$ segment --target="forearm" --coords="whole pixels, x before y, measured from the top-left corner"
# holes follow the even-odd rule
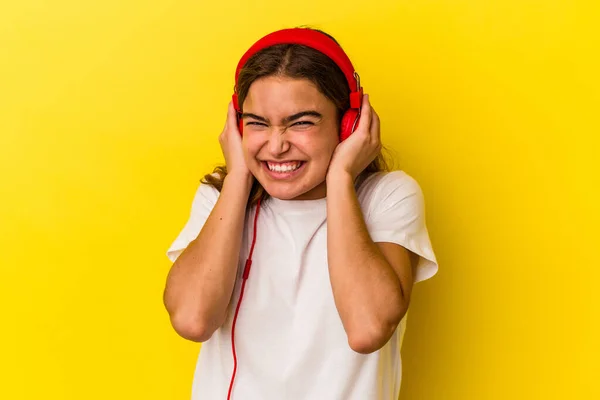
[[[370,352],[384,344],[393,333],[406,310],[408,302],[403,294],[400,280],[377,246],[370,238],[355,191],[351,175],[339,175],[327,181],[327,198],[328,260],[330,277],[335,303],[347,334],[351,347],[360,352]]]
[[[246,207],[252,180],[230,175],[225,180],[220,196],[197,238],[191,242],[174,263],[168,276],[164,297],[164,301],[174,327],[179,334],[191,340],[206,341],[224,321],[235,283],[245,217]]]

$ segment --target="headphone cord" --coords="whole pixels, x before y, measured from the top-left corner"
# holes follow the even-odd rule
[[[244,292],[246,282],[249,275],[252,263],[252,257],[257,235],[257,221],[259,213],[261,201],[262,200],[258,199],[254,219],[253,234],[253,238],[248,258],[245,263],[243,274],[243,278],[241,290],[232,325],[231,338],[232,349],[234,364],[233,371],[228,392],[227,400],[230,400],[235,377],[237,369],[237,358],[235,346],[235,328],[238,315]]]

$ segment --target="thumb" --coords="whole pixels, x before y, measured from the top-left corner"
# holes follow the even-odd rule
[[[368,131],[370,127],[372,115],[370,103],[368,94],[364,94],[360,112],[359,121],[355,131],[364,130]]]
[[[237,118],[238,114],[233,104],[233,101],[230,101],[228,107],[227,117],[226,122],[226,128],[233,128],[237,130],[238,121]]]

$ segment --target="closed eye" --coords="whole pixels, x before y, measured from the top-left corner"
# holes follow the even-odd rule
[[[297,122],[292,124],[291,126],[307,126],[314,125],[314,123],[310,121],[299,121]]]
[[[297,122],[292,124],[291,126],[305,126],[303,127],[315,125],[314,124],[314,123],[310,121],[299,121]],[[266,123],[255,121],[249,121],[244,124],[247,126],[253,125],[256,126],[261,126],[266,127],[267,125]]]

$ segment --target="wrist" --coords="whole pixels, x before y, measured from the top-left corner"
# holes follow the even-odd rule
[[[237,191],[242,191],[247,197],[250,193],[254,179],[254,176],[250,172],[246,173],[236,173],[232,172],[228,173],[224,179],[223,187],[230,187]]]
[[[345,171],[331,171],[327,174],[326,181],[328,197],[332,193],[349,188],[349,187],[354,188],[354,180],[351,174]]]
[[[335,185],[342,184],[340,185],[349,184],[353,184],[354,179],[351,173],[347,171],[343,170],[332,170],[330,169],[326,176],[326,183],[329,187],[329,185]]]

